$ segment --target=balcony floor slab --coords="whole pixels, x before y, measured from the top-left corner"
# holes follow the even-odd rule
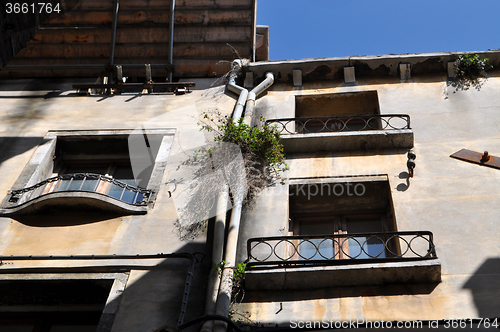
[[[300,134],[282,135],[281,142],[286,153],[300,153],[324,151],[348,151],[373,149],[412,148],[414,144],[414,138],[413,131],[409,129],[401,130],[384,130],[362,131],[340,132],[311,133],[305,134]]]
[[[389,262],[380,263],[316,266],[286,267],[270,268],[262,266],[245,272],[245,288],[249,290],[271,290],[288,289],[292,290],[322,288],[345,286],[377,285],[411,283],[439,283],[441,279],[441,264],[438,258],[425,260]]]

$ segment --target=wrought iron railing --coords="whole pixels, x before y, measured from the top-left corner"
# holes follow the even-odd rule
[[[285,118],[265,120],[268,125],[275,125],[278,130],[281,134],[303,134],[308,133],[331,132],[359,131],[372,130],[396,130],[411,129],[410,124],[410,119],[409,115],[403,114],[398,114],[376,115],[351,115],[327,117],[307,117]]]
[[[129,204],[140,206],[144,206],[148,204],[152,191],[130,185],[118,180],[103,175],[90,173],[78,173],[74,174],[67,174],[49,178],[34,185],[29,187],[10,191],[9,196],[3,208],[11,208],[41,196],[56,192],[92,192],[104,194]],[[108,183],[110,185],[102,185]]]
[[[330,265],[341,264],[374,263],[401,260],[421,260],[437,258],[433,241],[433,234],[428,231],[416,231],[414,232],[388,232],[345,234],[319,235],[309,236],[291,236],[252,238],[247,241],[247,266],[291,266]]]

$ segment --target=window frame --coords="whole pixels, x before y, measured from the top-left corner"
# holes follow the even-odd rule
[[[380,232],[384,233],[391,232],[395,232],[395,224],[393,219],[387,211],[375,210],[356,213],[349,213],[335,214],[324,212],[311,215],[308,213],[295,213],[290,216],[290,224],[288,234],[289,236],[312,235],[327,235],[360,234],[365,232],[349,232],[348,227],[349,219],[378,219],[380,226]],[[301,224],[306,223],[314,223],[317,222],[332,222],[333,233],[305,234],[300,229]],[[349,259],[350,252],[350,248],[348,240],[344,240],[340,251],[339,244],[335,243],[334,246],[335,259]],[[384,256],[379,258],[385,258],[400,254],[401,250],[397,238],[392,238],[388,244],[389,248],[384,248]],[[298,253],[292,253],[292,248],[289,248],[288,256],[293,255],[293,259],[299,259]],[[299,246],[299,240],[293,240],[295,246]],[[376,233],[371,231],[365,231],[368,233]],[[322,259],[314,255],[315,259]],[[368,257],[359,257],[359,259],[364,258]]]
[[[289,209],[288,227],[287,236],[313,235],[311,234],[301,234],[300,229],[300,224],[304,222],[327,221],[333,222],[333,233],[314,234],[317,235],[339,235],[348,234],[347,223],[349,218],[359,219],[366,218],[380,218],[381,232],[398,232],[397,225],[394,215],[394,208],[387,175],[376,175],[374,176],[334,177],[325,178],[293,179],[290,180],[289,186],[311,184],[316,185],[352,183],[353,182],[360,183],[383,182],[387,182],[387,202],[385,208],[367,209],[363,211],[345,212],[336,213],[332,211],[310,212],[312,211],[298,212],[291,212],[292,208],[290,200],[288,201]],[[384,258],[393,256],[394,254],[399,255],[401,251],[398,238],[392,238],[388,244],[390,248],[384,248]],[[348,241],[344,240],[341,249],[336,242],[334,247],[335,259],[349,259],[349,246]],[[288,246],[287,256],[294,260],[300,260],[299,252]],[[298,247],[300,240],[293,240],[294,247]],[[315,259],[323,259],[314,254]],[[360,246],[364,245],[361,242]]]
[[[64,161],[55,167],[54,171],[51,176],[52,177],[82,173],[95,173],[93,172],[76,172],[78,173],[68,172],[68,168],[73,167],[80,167],[85,168],[85,166],[90,167],[96,167],[101,166],[107,170],[103,172],[94,174],[99,174],[111,179],[115,179],[124,183],[123,179],[117,179],[115,175],[118,167],[125,166],[131,169],[131,165],[124,160],[123,161],[109,160],[104,159],[99,161],[89,160],[76,160]],[[92,192],[100,193],[108,196],[115,197],[109,194],[112,186],[111,182],[98,179],[95,188]],[[66,180],[61,179],[47,184],[40,195],[43,195],[54,192],[58,192],[60,187]],[[68,189],[61,191],[68,191],[70,184],[68,184]],[[77,191],[87,191],[81,189]]]
[[[284,235],[249,237],[246,243],[247,258],[245,261],[247,269],[245,275],[245,289],[250,290],[305,290],[323,288],[349,286],[370,286],[391,283],[437,283],[441,281],[441,263],[436,253],[432,233],[428,231],[398,231],[394,204],[392,198],[391,183],[386,173],[381,175],[359,176],[306,177],[289,179],[287,188],[288,210],[287,219],[283,221]],[[387,183],[389,209],[386,204],[383,210],[388,212],[394,225],[394,232],[381,233],[396,238],[398,247],[405,252],[397,252],[396,257],[380,258],[332,260],[299,260],[290,252],[289,247],[298,245],[292,241],[307,239],[307,236],[291,236],[288,232],[293,232],[293,224],[290,217],[292,212],[290,208],[292,196],[299,195],[293,186],[298,185],[355,182],[373,182],[380,181]],[[421,237],[428,242],[427,255],[424,249],[405,256],[409,251],[412,240]],[[377,204],[368,204],[375,210],[381,207]],[[338,204],[338,211],[350,211]],[[382,203],[387,198],[381,198]],[[404,237],[410,237],[409,242]],[[317,210],[318,204],[313,207]],[[334,239],[330,236],[325,239]],[[404,250],[405,241],[407,249]]]
[[[34,324],[33,331],[49,331],[53,324],[86,325],[91,321],[94,326],[97,319],[98,323],[96,332],[110,332],[112,327],[108,322],[113,322],[118,311],[119,306],[131,272],[117,272],[115,273],[78,273],[74,274],[60,273],[51,274],[49,279],[45,273],[28,273],[28,279],[24,273],[23,278],[19,279],[17,274],[10,274],[0,275],[0,282],[5,281],[20,281],[24,282],[49,281],[53,282],[60,281],[68,282],[109,280],[111,284],[106,300],[102,304],[102,308],[90,308],[85,306],[61,304],[57,305],[38,304],[29,306],[29,311],[19,306],[5,304],[0,307],[0,327],[4,324],[10,324],[9,326],[18,326],[25,322],[29,324]],[[71,318],[75,318],[79,320],[73,324]],[[97,315],[101,318],[94,317]]]
[[[108,205],[116,205],[116,210],[126,214],[142,214],[153,208],[157,196],[175,134],[177,129],[167,129],[105,130],[83,130],[49,131],[44,138],[44,142],[35,149],[34,153],[13,185],[12,189],[28,188],[50,178],[53,174],[61,172],[62,165],[56,165],[54,159],[56,155],[57,142],[59,138],[64,139],[94,139],[119,138],[128,139],[132,137],[139,137],[146,141],[146,145],[149,149],[148,137],[161,138],[157,143],[157,149],[153,165],[146,188],[152,192],[146,206],[133,206],[126,202],[113,202],[114,197],[100,192],[92,192],[78,191],[75,196],[85,195],[97,199],[105,200]],[[52,190],[51,195],[41,195],[25,200],[8,207],[10,193],[4,198],[0,206],[0,214],[5,216],[26,213],[32,213],[25,208],[41,198],[48,199],[52,196],[56,198],[57,191]],[[124,158],[93,159],[89,157],[90,162],[119,162]],[[145,158],[144,156],[128,154],[132,167],[134,162]],[[150,151],[143,152],[139,149],[141,153],[151,156]],[[71,192],[62,192],[67,196],[71,196]],[[131,143],[129,139],[129,147]]]

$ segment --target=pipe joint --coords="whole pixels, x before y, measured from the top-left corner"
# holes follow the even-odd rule
[[[272,72],[267,72],[266,75],[266,79],[263,81],[250,92],[253,93],[254,93],[256,97],[269,88],[274,82],[274,76]]]
[[[255,101],[257,96],[255,92],[253,90],[249,92],[248,95],[248,101]]]

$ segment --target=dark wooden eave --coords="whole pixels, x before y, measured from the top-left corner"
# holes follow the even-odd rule
[[[26,14],[20,13],[18,14],[8,13],[6,5],[2,0],[0,3],[0,69],[4,68],[15,56],[20,50],[27,46],[28,42],[34,37],[41,23],[51,15],[44,12],[36,12],[32,14]],[[59,0],[48,0],[44,3],[57,3]]]
[[[45,21],[34,37],[0,73],[0,77],[96,77],[103,73],[104,65],[109,64],[111,48],[114,0],[79,0],[73,8],[63,14],[51,16]],[[255,0],[176,0],[175,12],[173,70],[173,77],[219,77],[228,71],[231,61],[237,58],[245,58],[253,60],[256,28],[255,21]],[[120,0],[117,22],[114,64],[164,64],[168,66],[154,66],[153,77],[167,77],[169,68],[168,64],[169,46],[170,0]],[[93,69],[88,66],[74,69],[53,69],[49,66],[56,65],[102,65],[102,68]],[[124,67],[123,76],[145,77],[144,70]],[[11,70],[23,66],[40,66],[38,70]]]

